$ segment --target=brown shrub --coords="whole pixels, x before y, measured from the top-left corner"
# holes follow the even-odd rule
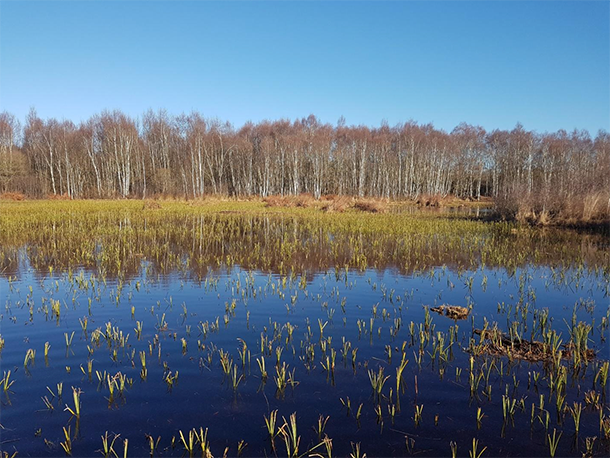
[[[583,201],[582,220],[586,222],[599,219],[607,218],[609,213],[610,199],[609,195],[605,195],[601,192],[597,192],[595,193],[589,194],[584,197]]]
[[[353,205],[353,198],[346,196],[325,196],[324,201],[325,201],[320,208],[324,211],[333,212],[344,212]]]
[[[294,205],[298,207],[302,207],[305,208],[309,207],[314,204],[316,200],[311,194],[307,193],[302,193],[304,194],[300,194],[297,196],[292,196],[292,200],[294,201]]]
[[[264,198],[263,199],[263,203],[264,201],[268,208],[269,207],[281,207],[285,206],[284,196],[272,195]]]
[[[5,192],[1,194],[0,195],[0,200],[1,200],[22,201],[26,199],[26,196],[24,194],[16,192]]]
[[[416,204],[421,207],[432,207],[437,208],[441,207],[443,198],[439,195],[430,195],[426,194],[418,197],[416,201]]]
[[[497,215],[505,219],[513,219],[519,222],[537,225],[582,225],[595,224],[610,222],[610,192],[595,191],[585,194],[576,195],[568,197],[553,195],[544,195],[521,193],[514,193],[504,198],[498,198],[495,202],[495,211]]]
[[[353,208],[362,211],[374,213],[381,213],[387,211],[387,203],[380,200],[368,199],[357,199],[353,204]]]

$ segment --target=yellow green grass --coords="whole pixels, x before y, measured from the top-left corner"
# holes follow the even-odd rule
[[[182,270],[204,276],[208,268],[239,266],[280,273],[305,272],[331,268],[341,269],[394,268],[407,272],[445,266],[461,270],[477,269],[481,266],[503,266],[510,270],[526,264],[543,262],[558,267],[603,268],[609,264],[609,256],[603,245],[608,241],[600,234],[579,235],[579,244],[573,243],[575,235],[572,231],[531,228],[505,222],[487,222],[464,214],[423,210],[407,211],[397,203],[382,213],[372,213],[351,208],[341,212],[324,211],[320,206],[300,207],[269,206],[261,200],[243,201],[212,198],[198,201],[85,200],[77,201],[0,201],[0,271],[9,274],[15,271],[19,250],[25,248],[33,267],[41,271],[72,269],[76,267],[96,268],[106,275],[135,273],[146,259],[159,271]]]

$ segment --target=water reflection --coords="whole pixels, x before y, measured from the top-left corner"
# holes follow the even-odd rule
[[[6,277],[18,275],[20,264],[26,259],[41,276],[47,274],[49,269],[66,270],[81,267],[108,277],[134,278],[140,274],[144,260],[153,272],[161,273],[180,272],[193,278],[203,278],[213,269],[238,265],[245,269],[284,274],[291,271],[316,273],[330,268],[383,269],[394,268],[403,275],[436,266],[446,266],[453,270],[475,269],[480,266],[501,267],[511,270],[528,264],[564,267],[581,265],[590,269],[603,268],[609,264],[609,238],[602,234],[590,234],[567,230],[519,228],[505,223],[483,223],[461,219],[432,218],[421,220],[404,215],[386,215],[373,225],[369,224],[372,220],[354,218],[337,221],[281,215],[245,215],[223,214],[203,215],[113,216],[110,212],[85,216],[72,216],[34,222],[26,226],[13,225],[0,233],[0,274]]]

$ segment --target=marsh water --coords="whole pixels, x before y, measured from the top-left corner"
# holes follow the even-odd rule
[[[476,438],[476,455],[489,456],[549,456],[555,443],[555,456],[607,455],[610,425],[607,384],[608,339],[609,245],[608,234],[523,228],[507,223],[481,222],[466,214],[319,215],[308,212],[248,212],[157,209],[75,208],[65,205],[53,210],[3,206],[0,217],[1,369],[6,389],[1,389],[1,449],[10,455],[27,456],[113,456],[125,453],[129,456],[202,456],[200,432],[205,432],[211,455],[246,456],[452,456],[470,456]],[[564,348],[564,357],[533,361],[517,354],[491,354],[473,330],[497,328],[514,341],[549,341],[554,332],[556,349]],[[566,356],[577,330],[585,328],[587,349],[594,349],[594,358]],[[430,310],[444,303],[468,308],[468,318],[456,321]],[[296,413],[298,451],[290,441],[291,414]],[[271,436],[265,421],[275,417],[277,422]],[[113,449],[104,451],[102,435]],[[577,405],[583,408],[576,428]]]

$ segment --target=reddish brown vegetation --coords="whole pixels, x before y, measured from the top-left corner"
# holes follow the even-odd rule
[[[361,211],[373,213],[381,213],[385,212],[388,208],[388,203],[381,200],[371,199],[357,199],[353,204],[353,208]]]
[[[1,194],[0,195],[0,200],[1,200],[22,201],[26,199],[26,196],[24,194],[16,192],[5,192]]]
[[[322,204],[321,209],[328,212],[343,212],[352,206],[353,202],[353,198],[346,196],[342,196],[330,195],[325,197],[324,195]]]
[[[295,196],[288,195],[282,196],[273,195],[265,197],[263,200],[268,207],[303,208],[308,208],[313,207],[328,212],[343,212],[349,209],[354,209],[360,211],[374,213],[382,213],[388,210],[390,204],[389,200],[369,198],[355,198],[347,196],[327,195],[318,200],[314,198],[311,194],[300,194]]]
[[[580,195],[576,195],[564,198],[559,197],[543,199],[538,196],[530,196],[524,195],[511,197],[507,199],[498,199],[494,205],[499,215],[505,219],[514,219],[523,223],[545,226],[550,225],[597,225],[610,224],[610,192],[597,191]]]
[[[440,200],[438,196],[430,196],[424,195],[426,196],[421,196],[417,199],[416,200],[416,204],[421,207],[436,207],[440,206],[439,204]]]

